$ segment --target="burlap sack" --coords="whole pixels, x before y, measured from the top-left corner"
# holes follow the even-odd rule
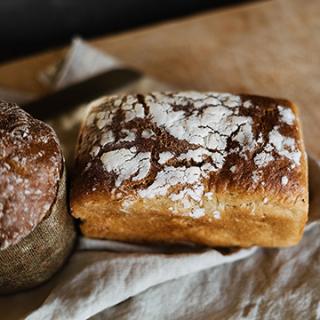
[[[34,287],[50,278],[63,264],[73,248],[76,236],[73,221],[67,210],[66,195],[66,174],[64,169],[63,175],[59,185],[56,199],[50,211],[39,225],[26,237],[16,244],[11,246],[4,250],[0,251],[0,294],[6,294]]]

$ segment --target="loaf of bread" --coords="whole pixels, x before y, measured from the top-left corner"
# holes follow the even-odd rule
[[[64,161],[57,137],[52,129],[47,125],[38,120],[34,119],[16,105],[0,101],[0,293],[7,293],[35,286],[51,277],[63,263],[73,247],[75,232],[71,216],[67,213]]]
[[[213,246],[235,246],[246,247],[256,245],[268,247],[278,247],[294,245],[300,240],[307,219],[308,205],[307,163],[296,106],[290,101],[257,96],[191,92],[159,93],[104,97],[90,104],[87,116],[83,123],[78,143],[75,170],[72,186],[71,206],[73,216],[81,220],[81,230],[85,236],[135,242],[168,243],[179,243],[188,242]]]

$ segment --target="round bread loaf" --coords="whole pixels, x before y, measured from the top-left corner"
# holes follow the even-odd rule
[[[8,293],[33,287],[50,278],[59,268],[72,250],[75,238],[75,232],[72,219],[67,212],[64,161],[57,136],[49,126],[42,122],[33,118],[21,109],[17,105],[0,101],[0,293]]]

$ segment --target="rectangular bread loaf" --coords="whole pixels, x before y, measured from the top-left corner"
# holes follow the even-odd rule
[[[179,93],[157,93],[104,97],[90,104],[87,116],[83,123],[78,143],[75,170],[72,186],[71,203],[73,215],[81,220],[81,231],[89,237],[136,242],[167,243],[189,242],[213,246],[237,246],[246,247],[254,245],[276,247],[295,245],[300,240],[307,219],[308,205],[307,164],[300,124],[295,105],[286,100],[255,96],[212,93],[183,92]]]

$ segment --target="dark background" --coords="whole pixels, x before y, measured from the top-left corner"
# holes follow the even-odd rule
[[[68,43],[73,36],[78,35],[88,38],[122,31],[177,17],[185,16],[194,13],[230,5],[238,5],[249,1],[238,0],[123,0],[0,0],[0,38],[1,44],[0,61],[10,60],[21,56]]]

